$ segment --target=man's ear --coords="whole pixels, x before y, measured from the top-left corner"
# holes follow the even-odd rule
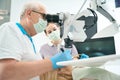
[[[28,15],[30,18],[32,11],[30,10],[26,10],[27,17]]]

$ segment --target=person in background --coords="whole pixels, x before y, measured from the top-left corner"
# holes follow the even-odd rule
[[[55,55],[57,53],[61,52],[60,48],[65,49],[63,50],[67,49],[63,46],[65,46],[64,39],[63,41],[60,37],[60,26],[56,23],[49,23],[45,30],[46,35],[50,40],[50,41],[42,46],[41,46],[40,50],[39,54],[40,53],[43,59],[48,59]],[[73,80],[72,77],[71,70],[72,72],[72,67],[64,67],[66,68],[58,69],[50,72],[44,73],[46,74],[41,75],[41,80]],[[70,50],[71,50],[71,54],[73,58],[78,59],[75,57],[79,54],[78,53],[76,48],[73,44],[72,47]]]
[[[78,53],[76,47],[75,48],[74,44],[72,44],[72,48],[65,48],[65,44],[64,39],[63,41],[60,37],[60,26],[56,23],[51,23],[53,22],[49,23],[48,24],[48,25],[44,31],[46,35],[49,39],[49,41],[43,45],[41,47],[39,51],[40,55],[41,53],[42,58],[49,58],[56,54],[57,53],[62,51],[59,49],[63,48],[64,50],[67,49],[71,49],[71,53],[73,57],[77,55],[78,55]],[[51,54],[48,53],[51,52]]]
[[[47,24],[46,20],[45,22],[45,17],[46,11],[45,6],[38,1],[30,1],[24,5],[22,12],[20,16],[20,22],[15,22],[17,23],[11,22],[7,22],[1,25],[0,28],[0,80],[39,80],[39,75],[43,74],[43,73],[51,71],[55,69],[62,68],[65,66],[60,66],[56,65],[57,62],[62,61],[70,60],[72,59],[71,52],[70,50],[65,50],[64,52],[60,52],[52,57],[48,59],[40,60],[40,54],[38,53],[36,53],[36,48],[35,50],[34,44],[31,37],[44,30]]]

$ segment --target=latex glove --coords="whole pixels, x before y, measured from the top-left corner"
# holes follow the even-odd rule
[[[80,57],[80,59],[90,58],[89,57],[89,56],[83,53],[82,53]]]
[[[64,61],[72,60],[71,50],[66,50],[63,52],[57,53],[57,54],[53,56],[50,60],[51,60],[53,69],[62,68],[64,66],[59,66],[55,63],[59,62]]]

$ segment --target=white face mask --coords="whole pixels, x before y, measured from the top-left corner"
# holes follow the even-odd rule
[[[47,21],[43,20],[44,19],[39,19],[39,22],[35,24],[34,23],[34,27],[37,33],[39,33],[45,30],[45,29],[47,25]]]
[[[60,39],[60,30],[55,30],[57,31],[54,31],[48,35],[48,37],[51,41],[55,41]]]

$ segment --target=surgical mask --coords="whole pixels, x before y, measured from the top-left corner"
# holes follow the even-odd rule
[[[57,31],[54,31],[48,35],[48,37],[51,41],[55,41],[60,39],[60,30],[55,30]]]
[[[39,19],[39,22],[35,24],[34,23],[34,27],[37,33],[39,33],[45,30],[45,29],[47,25],[47,21],[43,20],[44,19]]]

